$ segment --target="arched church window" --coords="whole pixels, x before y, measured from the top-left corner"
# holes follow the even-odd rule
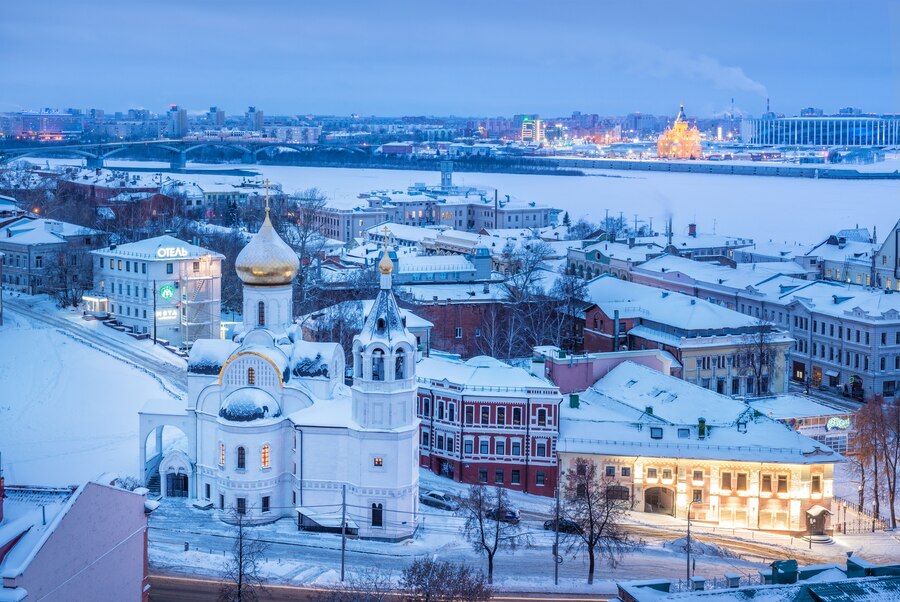
[[[371,527],[383,527],[383,505],[379,504],[373,503],[371,507]]]
[[[406,378],[405,369],[406,371],[406,362],[405,353],[403,349],[399,349],[396,351],[395,368],[395,379],[401,379]]]
[[[266,322],[266,316],[265,305],[261,300],[258,304],[258,326],[265,326]]]
[[[261,468],[270,468],[271,464],[270,463],[270,445],[266,444],[262,446],[261,453]]]
[[[378,332],[383,332],[385,328],[385,320],[382,318],[378,318],[376,324],[376,325]]]
[[[255,385],[255,369],[251,367],[247,369],[247,384],[250,385]]]
[[[377,381],[384,381],[384,351],[377,349],[373,352],[372,359],[372,380]]]
[[[246,459],[246,453],[245,448],[241,446],[237,448],[237,469],[245,469]]]

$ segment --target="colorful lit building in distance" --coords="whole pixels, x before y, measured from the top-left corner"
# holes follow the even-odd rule
[[[682,104],[673,125],[669,127],[659,136],[657,144],[657,154],[659,158],[678,159],[702,159],[701,135],[696,125],[690,127],[684,112],[684,108]]]

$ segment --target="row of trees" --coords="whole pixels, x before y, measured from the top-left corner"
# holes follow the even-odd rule
[[[874,516],[882,516],[882,502],[887,501],[890,528],[897,528],[897,512],[898,474],[900,474],[900,401],[885,402],[881,396],[874,396],[854,414],[854,434],[850,449],[853,466],[860,479],[860,504],[863,506],[867,491],[871,491]]]

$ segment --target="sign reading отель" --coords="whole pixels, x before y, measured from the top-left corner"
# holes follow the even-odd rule
[[[186,248],[180,247],[159,247],[156,253],[157,257],[162,259],[167,258],[184,258],[188,256],[188,252]]]

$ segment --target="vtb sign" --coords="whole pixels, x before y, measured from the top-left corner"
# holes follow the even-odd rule
[[[159,247],[156,253],[157,257],[162,259],[167,258],[184,258],[188,256],[188,252],[186,248],[180,247]]]

